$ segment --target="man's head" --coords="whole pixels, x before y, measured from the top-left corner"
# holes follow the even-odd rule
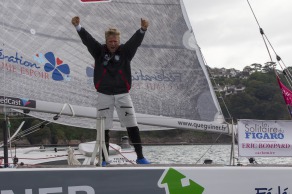
[[[113,28],[108,28],[110,29],[105,32],[106,45],[110,52],[113,53],[117,50],[120,45],[120,33],[117,29]]]

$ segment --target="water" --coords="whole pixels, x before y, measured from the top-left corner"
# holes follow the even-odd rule
[[[214,146],[208,145],[175,145],[171,146],[144,146],[143,150],[145,157],[155,164],[199,164],[203,164],[205,159],[209,159],[213,160],[213,164],[229,165],[231,148],[231,145],[212,145]],[[255,159],[258,164],[286,164],[292,165],[292,157],[256,157]],[[238,162],[242,164],[249,164],[248,158],[244,157],[238,157],[238,150],[235,146],[235,158],[238,158],[234,161],[237,163]]]
[[[209,159],[213,160],[213,164],[229,165],[230,159],[231,145],[171,145],[165,146],[143,146],[143,151],[144,155],[151,163],[158,164],[203,164],[205,159]],[[256,157],[255,159],[258,164],[263,164],[292,165],[292,157]],[[249,163],[248,158],[244,157],[238,157],[238,150],[236,145],[235,149],[235,153],[236,163],[247,164]],[[2,148],[0,148],[0,151],[2,151]]]

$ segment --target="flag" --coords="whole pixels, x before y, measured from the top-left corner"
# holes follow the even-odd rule
[[[292,91],[289,90],[280,80],[278,76],[277,75],[277,80],[280,87],[282,91],[282,94],[286,104],[290,106],[292,106]]]

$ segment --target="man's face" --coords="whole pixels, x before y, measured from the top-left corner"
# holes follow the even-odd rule
[[[113,53],[117,50],[120,45],[120,37],[117,35],[111,35],[107,38],[106,43],[107,47],[111,53]]]

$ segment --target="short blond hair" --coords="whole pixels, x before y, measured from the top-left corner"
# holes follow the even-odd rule
[[[120,32],[115,28],[110,28],[106,31],[105,32],[105,39],[107,40],[108,37],[112,35],[119,36],[120,36]]]

